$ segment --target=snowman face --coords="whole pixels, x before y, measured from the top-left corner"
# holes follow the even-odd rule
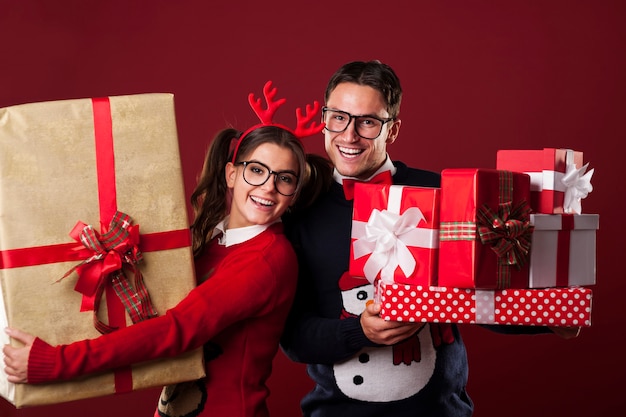
[[[348,360],[334,365],[333,369],[336,382],[339,389],[350,398],[363,401],[376,402],[385,402],[401,400],[416,394],[423,389],[433,375],[436,359],[436,354],[431,337],[429,325],[424,325],[415,337],[419,337],[419,343],[421,351],[421,359],[418,363],[414,361],[409,364],[401,363],[397,365],[393,365],[393,348],[388,346],[375,348],[365,348]],[[395,381],[393,385],[388,384],[391,380]]]
[[[342,291],[342,299],[344,310],[349,313],[357,316],[361,314],[365,308],[366,301],[374,298],[374,286],[366,281],[366,285],[355,287],[351,289]]]
[[[409,364],[404,363],[394,364],[394,346],[385,346],[373,348],[365,348],[349,359],[339,363],[334,364],[333,368],[336,384],[340,391],[350,398],[363,401],[376,402],[385,402],[401,400],[417,394],[429,381],[433,373],[436,360],[436,353],[430,331],[430,325],[424,324],[413,337],[419,340],[417,344],[420,350],[420,359]],[[364,312],[366,301],[374,299],[374,286],[364,279],[358,279],[346,273],[340,279],[340,285],[344,312],[357,316]],[[399,383],[390,388],[388,383],[391,379]]]

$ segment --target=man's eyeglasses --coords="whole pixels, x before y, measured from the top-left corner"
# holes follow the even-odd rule
[[[352,115],[346,112],[326,107],[322,107],[323,120],[328,131],[336,133],[340,133],[345,131],[353,119],[355,120],[355,130],[357,135],[365,139],[373,140],[380,136],[383,126],[387,123],[394,120],[394,118],[383,119],[369,115]]]
[[[285,196],[291,196],[295,194],[297,187],[299,177],[290,171],[273,171],[263,163],[256,161],[243,161],[235,164],[236,165],[244,165],[243,176],[244,180],[250,185],[255,186],[260,186],[266,183],[272,174],[274,175],[274,184],[278,193]]]

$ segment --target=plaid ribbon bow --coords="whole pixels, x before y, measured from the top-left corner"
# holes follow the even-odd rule
[[[74,290],[83,294],[81,311],[94,310],[94,326],[101,333],[108,333],[117,329],[102,322],[97,315],[103,292],[107,285],[111,285],[128,313],[133,323],[141,321],[158,315],[152,304],[140,270],[137,265],[143,258],[138,246],[139,242],[139,226],[132,225],[132,219],[124,213],[117,211],[111,221],[108,231],[101,236],[96,232],[92,226],[79,221],[69,235],[94,254],[79,264],[70,269],[59,281],[69,276],[72,272],[77,271],[79,276]],[[134,290],[123,269],[130,270],[134,278]]]
[[[530,223],[530,216],[531,208],[524,200],[513,206],[511,201],[499,204],[497,215],[488,205],[483,205],[477,213],[477,231],[483,244],[488,244],[498,257],[498,273],[499,281],[507,283],[510,278],[510,266],[515,266],[518,270],[527,262],[530,251],[533,227]],[[506,283],[503,288],[507,287]]]

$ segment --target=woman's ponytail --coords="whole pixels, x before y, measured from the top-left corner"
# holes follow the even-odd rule
[[[191,196],[191,202],[194,212],[194,220],[191,227],[192,229],[193,251],[196,256],[202,252],[214,228],[225,216],[228,210],[227,204],[229,200],[227,196],[228,190],[225,177],[225,168],[230,159],[232,152],[230,143],[242,133],[229,127],[219,132],[211,143],[206,155],[202,171],[198,179],[197,185]]]

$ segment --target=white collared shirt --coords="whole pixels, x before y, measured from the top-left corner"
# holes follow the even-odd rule
[[[396,173],[397,169],[394,165],[390,158],[388,153],[386,159],[382,166],[372,175],[363,182],[369,181],[372,178],[382,172],[390,171],[392,176]],[[341,175],[335,168],[333,171],[333,177],[336,182],[342,184],[343,179],[349,178],[350,179],[354,179],[354,177],[349,177]]]
[[[218,240],[219,244],[227,247],[247,241],[255,237],[267,229],[272,224],[258,225],[236,228],[228,228],[229,215],[226,218],[216,225],[211,236],[215,236],[220,233],[222,233]],[[282,221],[279,218],[274,223]]]

